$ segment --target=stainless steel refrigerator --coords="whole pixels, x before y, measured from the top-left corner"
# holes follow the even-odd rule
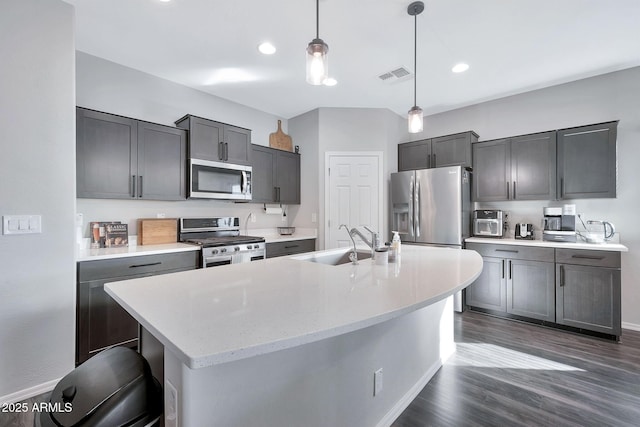
[[[402,243],[423,244],[461,249],[465,238],[470,236],[471,212],[471,173],[461,166],[453,166],[391,173],[391,230],[399,231]],[[454,303],[456,311],[462,311],[462,295],[458,294]]]

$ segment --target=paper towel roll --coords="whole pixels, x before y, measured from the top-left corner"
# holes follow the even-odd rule
[[[283,210],[279,207],[275,208],[271,208],[267,207],[265,210],[266,214],[282,215]]]

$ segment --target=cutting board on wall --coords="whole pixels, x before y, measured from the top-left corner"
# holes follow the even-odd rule
[[[291,137],[283,132],[281,128],[281,120],[278,120],[278,128],[276,132],[270,134],[269,139],[269,147],[287,151],[293,151],[292,141]]]
[[[174,218],[170,219],[138,219],[138,230],[137,245],[147,245],[171,243],[175,243],[177,240],[177,219]]]

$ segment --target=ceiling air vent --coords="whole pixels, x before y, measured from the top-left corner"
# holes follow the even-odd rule
[[[405,67],[401,66],[389,71],[384,73],[378,76],[379,79],[388,84],[406,80],[412,77],[414,75]]]

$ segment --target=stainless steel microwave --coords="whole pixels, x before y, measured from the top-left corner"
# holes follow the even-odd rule
[[[191,159],[189,173],[189,198],[202,198],[224,200],[250,201],[252,197],[251,187],[252,171],[251,166],[233,164],[197,159]]]

